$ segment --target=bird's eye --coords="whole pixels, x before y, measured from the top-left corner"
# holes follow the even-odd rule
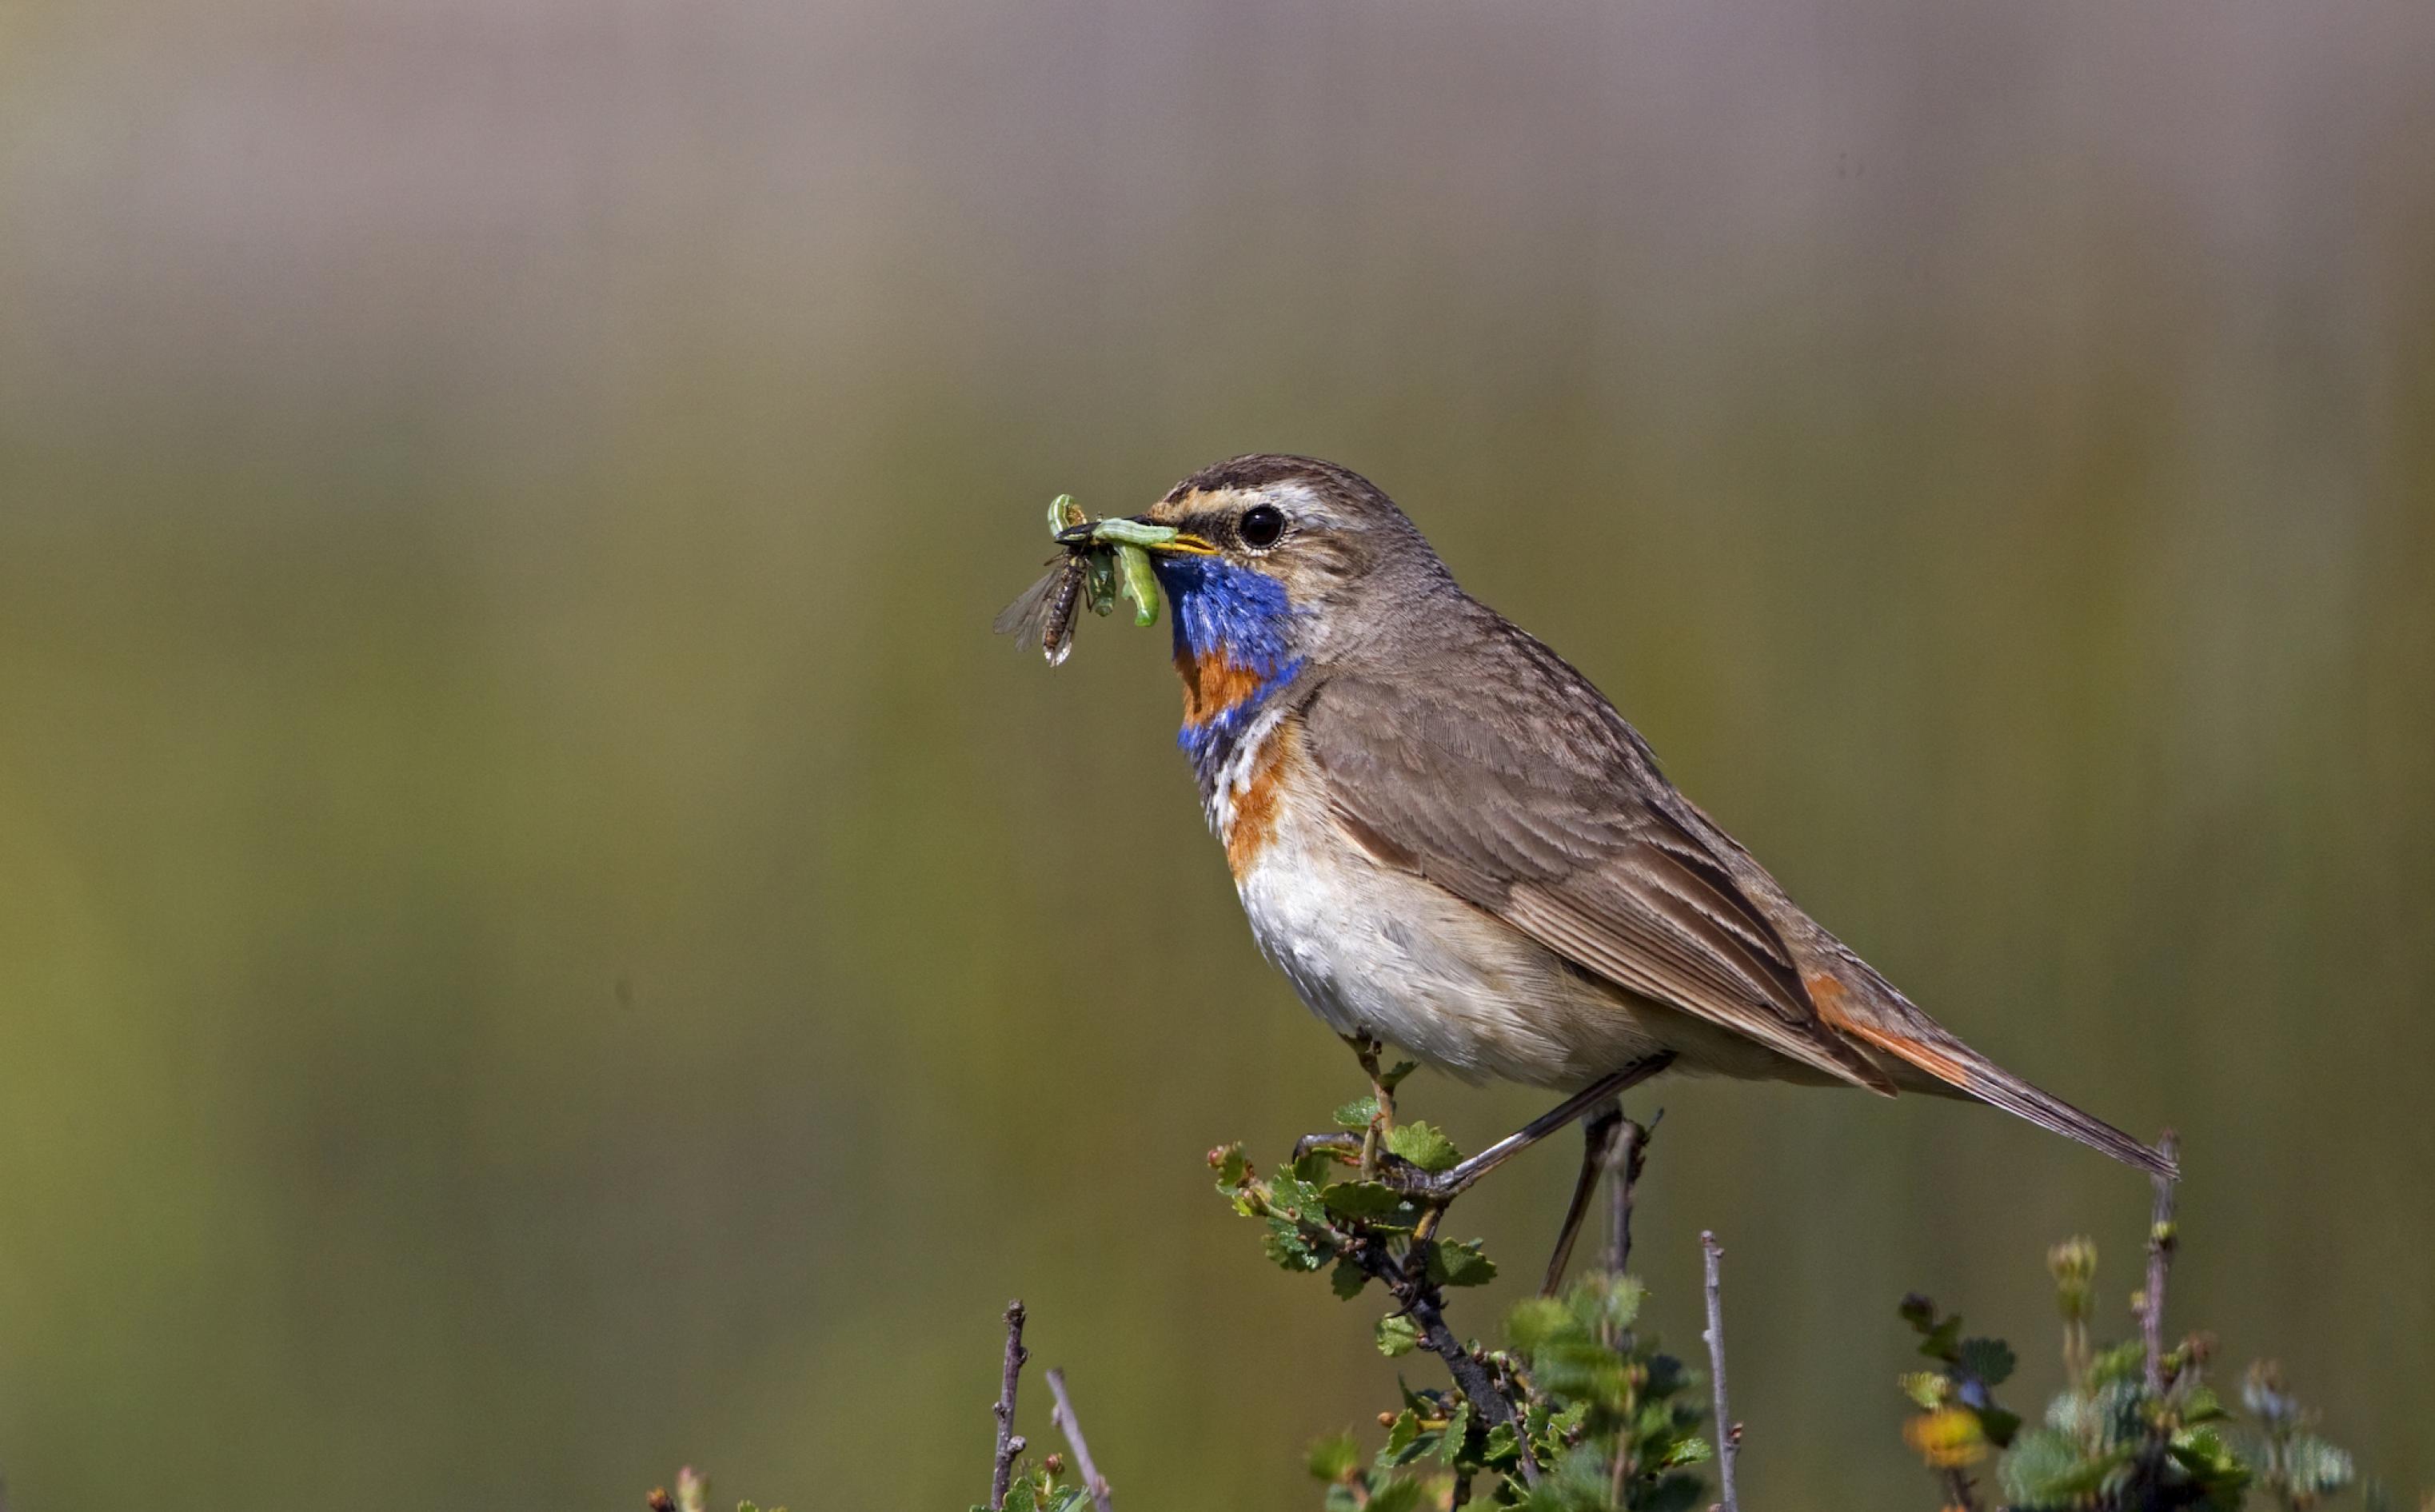
[[[1274,545],[1282,536],[1287,523],[1282,511],[1272,506],[1259,505],[1246,511],[1239,524],[1238,532],[1244,544],[1254,549],[1262,549]]]

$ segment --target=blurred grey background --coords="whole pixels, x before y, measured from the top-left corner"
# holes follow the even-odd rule
[[[1677,780],[1917,999],[2024,1074],[2134,1129],[2182,1128],[2191,1168],[2174,1324],[2218,1330],[2226,1366],[2274,1354],[2335,1435],[2405,1489],[2434,1481],[2435,1147],[2423,1105],[2435,1035],[2435,9],[2422,4],[1200,3],[17,2],[0,14],[0,1453],[16,1505],[634,1505],[688,1458],[731,1500],[960,1508],[984,1489],[1000,1305],[1022,1294],[1130,1507],[1312,1505],[1301,1447],[1392,1399],[1362,1310],[1272,1270],[1206,1186],[1200,1152],[1231,1137],[1270,1155],[1358,1087],[1352,1063],[1255,956],[1176,751],[1165,636],[1093,622],[1056,675],[985,632],[1042,557],[1046,497],[1124,511],[1229,453],[1306,450],[1363,470],[1413,512],[1468,586],[1565,650],[1643,727]],[[2147,1187],[2089,1153],[1983,1110],[1785,1089],[1667,1085],[1640,1232],[1657,1327],[1694,1349],[1698,1228],[1722,1234],[1752,1506],[1933,1505],[1899,1435],[1900,1294],[1918,1286],[2022,1348],[2024,1405],[2057,1381],[2043,1247],[2088,1231],[2120,1327]],[[1521,1163],[1457,1212],[1520,1276],[1535,1267],[1571,1175],[1569,1146]],[[1545,1101],[1420,1077],[1406,1107],[1478,1142]],[[1457,1314],[1484,1332],[1517,1284]]]

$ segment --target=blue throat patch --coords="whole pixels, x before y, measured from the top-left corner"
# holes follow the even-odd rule
[[[1290,652],[1285,630],[1295,611],[1282,584],[1265,575],[1209,557],[1162,554],[1153,560],[1173,610],[1175,652],[1199,662],[1216,659],[1248,670],[1259,679],[1250,696],[1198,724],[1184,724],[1177,739],[1204,782],[1215,779],[1243,730],[1266,701],[1294,679],[1304,662]]]

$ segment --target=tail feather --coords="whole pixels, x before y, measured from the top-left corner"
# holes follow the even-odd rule
[[[1932,1040],[1895,1032],[1848,1016],[1839,1025],[1871,1044],[1967,1095],[2088,1146],[2154,1177],[2177,1180],[2179,1166],[2171,1157],[2019,1078],[1950,1035],[1939,1034]]]

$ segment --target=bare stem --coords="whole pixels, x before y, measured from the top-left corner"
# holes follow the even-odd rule
[[[1021,1342],[1026,1312],[1020,1298],[1010,1302],[1004,1314],[1007,1332],[1003,1361],[1001,1392],[993,1411],[996,1420],[995,1451],[989,1507],[994,1512],[1002,1509],[1010,1486],[1014,1463],[1027,1446],[1025,1439],[1012,1432],[1019,1375],[1028,1356]]]
[[[1738,1425],[1732,1423],[1729,1411],[1722,1328],[1719,1270],[1721,1250],[1712,1231],[1702,1230],[1701,1237],[1703,1258],[1707,1327],[1703,1334],[1711,1364],[1713,1411],[1717,1436],[1720,1488],[1724,1512],[1739,1512],[1736,1470],[1739,1440]]]
[[[1632,1246],[1632,1223],[1636,1184],[1644,1169],[1648,1141],[1662,1112],[1647,1127],[1629,1118],[1623,1119],[1608,1159],[1606,1171],[1609,1203],[1605,1270],[1618,1279],[1627,1271]],[[1610,1498],[1616,1506],[1624,1505],[1626,1486],[1636,1468],[1633,1462],[1631,1429],[1628,1423],[1617,1427],[1610,1480]],[[1609,1330],[1600,1341],[1611,1349],[1628,1354],[1632,1347],[1628,1330]]]
[[[2175,1228],[2176,1181],[2172,1177],[2159,1176],[2152,1177],[2153,1193],[2150,1230],[2148,1243],[2146,1285],[2140,1309],[2145,1356],[2145,1384],[2150,1395],[2161,1395],[2165,1387],[2163,1319],[2168,1269],[2178,1242]],[[2178,1155],[2178,1136],[2168,1128],[2160,1138],[2158,1147],[2169,1166]]]
[[[1077,1467],[1097,1512],[1112,1512],[1112,1499],[1109,1485],[1095,1465],[1068,1395],[1062,1369],[1050,1368],[1045,1378],[1055,1400],[1053,1419],[1073,1450]]]
[[[1947,1469],[1947,1507],[1961,1512],[1978,1512],[1975,1487],[1966,1472],[1959,1468]]]
[[[1658,1119],[1645,1126],[1628,1117],[1623,1123],[1608,1166],[1609,1202],[1609,1226],[1605,1269],[1617,1277],[1627,1270],[1632,1246],[1632,1223],[1636,1184],[1644,1170],[1648,1143]]]

